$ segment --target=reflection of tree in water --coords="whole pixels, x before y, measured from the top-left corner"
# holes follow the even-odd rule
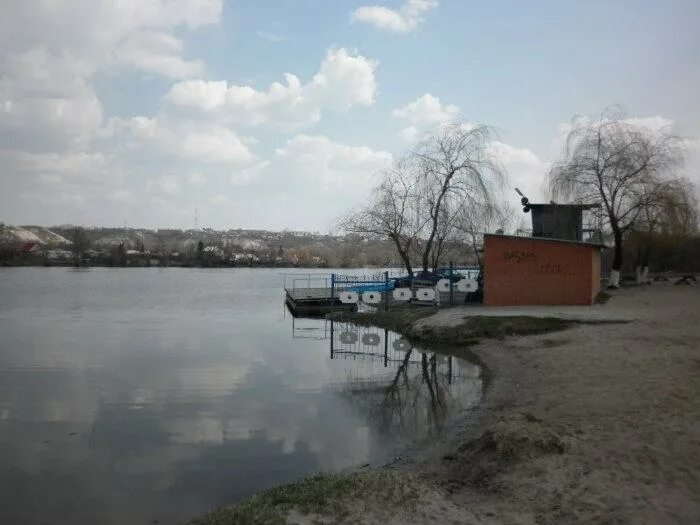
[[[423,352],[410,348],[398,359],[389,359],[387,354],[388,340],[391,333],[385,332],[385,351],[383,356],[369,348],[365,349],[354,347],[352,352],[347,352],[354,360],[358,357],[372,357],[373,362],[396,363],[396,372],[389,376],[380,373],[384,368],[373,369],[367,377],[348,377],[341,390],[341,395],[361,412],[367,415],[368,423],[382,434],[400,435],[414,439],[434,436],[441,431],[450,410],[458,409],[465,386],[465,377],[453,375],[453,357],[439,354]],[[335,350],[335,357],[343,354],[343,350]]]
[[[369,399],[368,414],[370,422],[374,423],[380,432],[386,433],[398,430],[402,433],[433,435],[441,430],[447,410],[445,386],[447,378],[437,373],[436,356],[420,352],[420,363],[415,363],[410,360],[415,351],[411,349],[406,354],[391,382],[387,386],[378,388],[378,399]],[[351,388],[352,395],[361,397],[365,394],[362,389]],[[418,373],[410,369],[411,364],[421,366]]]

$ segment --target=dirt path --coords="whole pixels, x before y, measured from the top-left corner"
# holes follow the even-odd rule
[[[627,324],[583,325],[553,334],[486,342],[472,349],[492,369],[492,385],[480,410],[445,442],[402,465],[445,488],[451,495],[449,499],[468,510],[464,517],[471,521],[487,523],[700,523],[700,287],[673,286],[663,283],[639,289],[620,290],[603,308],[635,320]],[[441,324],[440,315],[420,322]]]

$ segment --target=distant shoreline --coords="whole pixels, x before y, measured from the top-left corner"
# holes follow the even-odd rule
[[[25,263],[9,262],[0,262],[0,268],[82,268],[86,269],[93,268],[127,269],[140,268],[153,268],[157,269],[178,268],[201,269],[232,269],[236,268],[247,269],[255,268],[264,269],[297,270],[328,270],[339,269],[322,266],[281,266],[261,264],[247,265],[200,265],[178,264],[158,265],[160,264],[131,264],[125,265],[93,264],[82,264],[78,266],[70,263],[56,263],[44,264],[36,262]],[[339,268],[346,270],[382,268],[384,267],[358,266]]]

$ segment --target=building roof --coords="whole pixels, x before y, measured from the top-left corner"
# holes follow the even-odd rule
[[[491,237],[503,237],[517,239],[521,240],[540,241],[564,243],[571,244],[589,246],[600,248],[605,248],[606,244],[601,243],[569,240],[546,237],[521,236],[519,235],[507,235],[501,234],[485,233],[484,237],[490,236]]]
[[[572,207],[579,208],[585,210],[599,208],[601,204],[581,204],[569,203],[567,204],[553,203],[530,203],[526,204],[531,208],[536,207]]]

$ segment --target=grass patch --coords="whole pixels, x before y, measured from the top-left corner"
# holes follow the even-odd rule
[[[344,474],[310,476],[298,482],[274,488],[258,494],[240,503],[213,511],[191,521],[191,525],[270,525],[285,524],[287,515],[292,511],[321,518],[331,518],[334,522],[346,520],[353,513],[362,513],[364,508],[389,512],[393,508],[412,509],[419,500],[419,482],[412,476],[384,470],[377,470]]]
[[[502,339],[508,336],[534,335],[566,330],[577,322],[553,317],[507,316],[467,316],[462,324],[455,326],[442,326],[416,325],[417,320],[436,314],[437,308],[418,308],[366,313],[350,312],[339,312],[333,316],[336,321],[350,322],[361,325],[369,325],[387,329],[400,333],[415,344],[446,346],[469,346],[477,343],[482,339]]]
[[[612,295],[604,291],[600,291],[596,296],[594,300],[595,305],[596,304],[604,304],[608,302],[608,301],[612,296]]]
[[[485,316],[470,316],[460,325],[453,327],[429,326],[422,326],[413,330],[415,336],[421,341],[449,345],[468,345],[475,344],[482,339],[502,339],[508,336],[515,336],[534,335],[564,330],[574,324],[570,321],[549,317],[544,318],[524,316],[495,317]]]

